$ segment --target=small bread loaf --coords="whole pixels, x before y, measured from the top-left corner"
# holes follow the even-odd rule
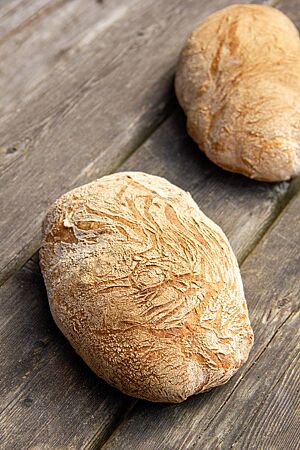
[[[268,6],[252,5],[233,5],[210,16],[196,28],[187,41],[179,59],[176,73],[175,86],[178,99],[187,116],[187,124],[188,132],[210,159],[223,168],[233,172],[238,172],[255,179],[273,182],[288,179],[300,174],[300,40],[297,30],[289,19],[279,11]]]
[[[97,375],[127,394],[155,402],[180,402],[190,396],[226,382],[247,359],[253,340],[241,278],[237,262],[229,243],[221,229],[201,212],[190,195],[162,178],[137,172],[128,172],[107,176],[65,194],[51,207],[45,219],[40,261],[47,289],[50,306],[55,322],[79,354]]]

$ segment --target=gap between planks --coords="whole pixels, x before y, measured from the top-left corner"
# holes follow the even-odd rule
[[[90,450],[96,450],[101,449],[110,438],[114,432],[129,415],[134,408],[138,402],[138,399],[132,399],[130,404],[128,407],[125,403],[124,406],[119,413],[114,419],[111,424],[106,433],[101,435],[102,433],[94,435],[90,441],[86,444],[84,448]]]
[[[22,102],[32,93],[33,95],[35,90],[42,81],[56,71],[58,65],[68,62],[78,50],[78,44],[90,41],[95,34],[100,34],[114,23],[122,18],[128,9],[134,7],[136,0],[124,0],[121,5],[117,0],[112,0],[100,4],[93,0],[85,0],[67,1],[58,8],[54,8],[56,0],[47,14],[39,14],[38,18],[28,26],[19,29],[11,38],[0,45],[0,57],[2,68],[0,83],[0,90],[2,90],[2,99],[0,107],[0,116],[6,116],[22,109]],[[18,158],[12,142],[12,149],[16,153],[9,159]],[[15,14],[18,19],[23,10],[21,9]],[[40,2],[44,4],[46,0],[34,0],[34,3]]]
[[[287,191],[283,198],[278,201],[276,205],[273,213],[263,228],[257,233],[257,237],[248,248],[241,256],[239,259],[239,265],[241,266],[249,256],[255,249],[259,243],[264,237],[276,224],[276,223],[294,198],[300,193],[300,177],[298,177],[289,182],[290,183]]]

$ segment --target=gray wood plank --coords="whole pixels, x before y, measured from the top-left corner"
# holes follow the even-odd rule
[[[174,406],[150,405],[145,402],[139,402],[128,417],[117,429],[105,445],[104,449],[126,449],[129,443],[134,449],[179,449],[196,448],[207,449],[216,448],[225,449],[237,446],[237,448],[293,448],[288,434],[280,434],[280,427],[272,429],[272,436],[264,436],[265,447],[261,447],[258,440],[252,441],[252,435],[249,430],[258,413],[263,414],[272,397],[272,392],[276,391],[281,403],[287,401],[285,396],[280,394],[276,386],[291,369],[299,352],[300,322],[299,307],[300,285],[300,231],[299,226],[300,196],[299,194],[283,212],[272,228],[248,257],[242,265],[242,273],[249,310],[255,335],[255,344],[248,361],[227,385],[202,395],[193,397],[183,404]],[[295,409],[286,410],[291,428],[291,435],[299,438],[300,421]],[[288,401],[294,403],[299,387],[293,381],[288,386]],[[273,415],[275,424],[279,411]],[[299,394],[296,402],[299,407]]]
[[[1,45],[1,32],[0,36],[0,56],[1,66],[0,89],[1,93],[0,116],[4,116],[17,110],[20,104],[20,100],[32,93],[41,80],[50,75],[63,60],[68,60],[72,48],[82,39],[86,32],[91,30],[96,26],[99,33],[103,31],[122,16],[126,8],[134,7],[136,0],[128,0],[120,2],[116,0],[101,3],[94,0],[77,0],[53,2],[36,12],[35,19],[27,20],[26,25],[18,26]],[[25,14],[29,10],[28,2],[23,2],[22,7],[16,8],[15,15]]]
[[[1,177],[0,182],[1,208],[6,214],[1,217],[0,230],[1,237],[0,248],[1,259],[0,270],[2,279],[27,260],[38,247],[40,240],[39,230],[46,208],[56,197],[73,187],[112,170],[141,143],[165,116],[172,90],[174,66],[185,37],[204,16],[232,2],[227,0],[214,0],[210,2],[191,0],[183,4],[180,0],[157,2],[153,0],[140,0],[136,7],[124,12],[124,16],[102,33],[95,26],[70,50],[68,59],[63,59],[53,72],[40,83],[35,90],[21,99],[17,110],[0,120],[0,133],[2,144],[0,155]]]
[[[0,2],[0,45],[6,40],[12,37],[19,30],[31,24],[41,16],[45,15],[54,9],[58,8],[67,0],[10,0],[8,1]]]
[[[281,377],[280,379],[277,374],[278,382],[273,384],[264,403],[252,420],[242,436],[231,446],[235,449],[254,449],[259,448],[263,450],[275,449],[280,450],[293,449],[299,448],[300,438],[300,397],[299,393],[300,379],[300,347],[294,356],[294,360],[289,353],[288,356],[289,360],[292,360]],[[293,335],[290,339],[294,339],[295,333],[299,340],[296,326]],[[278,347],[283,354],[280,340]],[[266,375],[258,373],[257,378]],[[276,355],[272,354],[273,361]],[[294,348],[297,349],[297,343]]]

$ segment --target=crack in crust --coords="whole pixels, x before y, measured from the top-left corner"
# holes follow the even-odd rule
[[[137,172],[130,172],[107,176],[65,194],[51,207],[44,222],[44,236],[39,258],[46,285],[51,310],[56,323],[88,365],[102,378],[127,394],[153,401],[178,402],[193,394],[226,382],[247,359],[253,340],[239,269],[230,245],[222,231],[200,211],[190,195],[161,178]]]
[[[300,41],[298,31],[287,17],[276,9],[261,5],[232,5],[210,16],[197,27],[187,41],[181,53],[176,70],[175,87],[178,99],[187,116],[187,124],[188,132],[210,159],[222,168],[264,181],[279,181],[289,179],[300,174]]]

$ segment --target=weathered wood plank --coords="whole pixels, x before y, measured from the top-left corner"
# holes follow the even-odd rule
[[[252,446],[250,428],[257,414],[263,414],[263,407],[268,404],[272,392],[277,391],[276,385],[288,371],[299,351],[300,324],[299,307],[300,285],[300,231],[299,226],[300,194],[284,211],[276,223],[242,265],[242,274],[255,336],[255,345],[248,361],[231,381],[222,388],[215,389],[206,394],[193,397],[183,404],[172,406],[149,405],[144,402],[139,402],[127,419],[123,422],[107,442],[105,448],[122,449],[128,448],[129,442],[134,449],[179,449],[196,448],[207,449],[216,448],[225,449],[237,446],[237,448],[297,448],[290,445],[289,435],[278,434],[278,429],[272,429],[273,436],[265,439],[267,443],[274,442],[274,447]],[[295,410],[285,411],[289,416],[292,436],[299,436],[300,422]],[[290,403],[297,392],[294,382],[288,385]],[[239,444],[241,438],[246,439],[243,444]],[[285,402],[284,395],[279,401]]]
[[[12,37],[15,33],[36,21],[40,16],[45,15],[52,10],[60,7],[67,0],[8,0],[0,3],[0,44],[6,40]]]
[[[295,449],[299,448],[300,438],[300,397],[299,393],[300,379],[300,349],[298,349],[293,360],[287,368],[282,376],[270,391],[264,403],[252,420],[244,434],[238,441],[233,444],[232,448],[237,449],[254,448],[266,449],[287,450],[287,444],[289,449]],[[292,338],[296,335],[299,343],[299,337],[296,326]],[[266,374],[258,374],[257,378],[266,376]],[[278,342],[278,349],[283,353],[280,347],[281,342]],[[275,359],[275,352],[269,357]],[[293,358],[288,354],[289,360]],[[275,341],[271,344],[275,345]]]
[[[1,217],[0,232],[2,238],[0,244],[1,263],[0,270],[2,279],[15,267],[25,262],[38,247],[40,225],[47,206],[62,193],[81,183],[113,170],[131,152],[144,140],[165,115],[170,96],[175,63],[186,34],[207,14],[232,2],[227,0],[214,0],[210,2],[191,0],[183,4],[180,0],[170,2],[140,1],[135,7],[124,12],[124,17],[101,33],[95,25],[70,51],[68,59],[64,58],[51,74],[40,83],[33,92],[21,99],[18,110],[0,121],[0,133],[2,144],[0,159],[2,175],[0,181],[1,208],[6,214]]]
[[[0,89],[1,93],[0,116],[16,111],[20,106],[20,100],[33,91],[43,78],[50,75],[58,64],[64,59],[68,60],[72,47],[83,38],[85,32],[96,25],[98,32],[103,31],[124,14],[125,8],[133,7],[137,0],[127,0],[120,3],[118,0],[112,0],[100,3],[93,0],[83,0],[65,1],[51,2],[49,6],[39,10],[30,22],[25,22],[27,26],[22,25],[13,30],[13,34],[1,44],[1,32],[0,36],[0,56],[1,66]],[[28,12],[27,2],[14,13],[20,15],[22,11]]]

